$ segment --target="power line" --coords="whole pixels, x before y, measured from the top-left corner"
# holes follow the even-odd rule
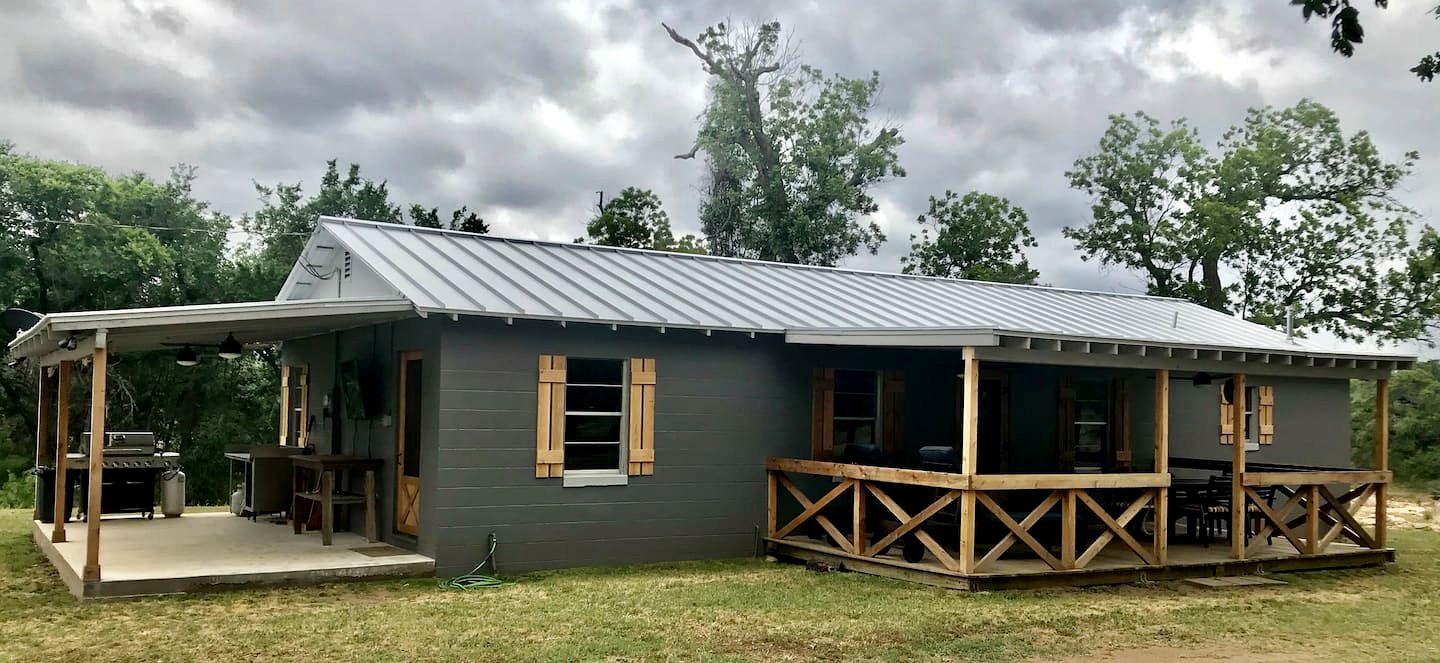
[[[105,228],[118,227],[140,229],[155,231],[182,232],[198,233],[214,235],[225,235],[250,232],[243,229],[230,228],[223,230],[212,230],[200,228],[192,228],[157,226],[117,223],[101,223],[71,220],[36,219],[36,223],[49,223],[59,225],[65,225],[95,227]],[[270,235],[308,237],[312,233],[304,232],[279,232]]]

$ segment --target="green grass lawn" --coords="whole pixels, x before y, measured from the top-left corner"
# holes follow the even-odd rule
[[[1248,660],[1440,660],[1440,534],[1413,530],[1391,530],[1401,562],[1392,569],[1282,575],[1287,586],[1207,591],[1172,582],[1144,586],[970,594],[845,573],[814,573],[799,566],[742,560],[563,571],[522,576],[504,588],[467,592],[444,591],[428,580],[362,582],[81,604],[69,595],[29,539],[29,511],[0,511],[0,658],[26,661],[121,660],[218,661],[292,659],[311,660],[988,660],[1088,658],[1157,661],[1185,656]]]

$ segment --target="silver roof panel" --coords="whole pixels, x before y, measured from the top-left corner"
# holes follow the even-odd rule
[[[1150,296],[1004,284],[498,237],[322,216],[310,245],[338,242],[422,311],[592,322],[762,332],[842,332],[850,330],[972,330],[1172,346],[1414,359],[1411,352],[1288,339],[1281,332],[1182,300]],[[281,292],[281,298],[305,298],[298,268]]]

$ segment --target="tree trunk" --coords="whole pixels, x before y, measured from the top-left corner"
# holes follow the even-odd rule
[[[1204,298],[1203,305],[1216,310],[1228,312],[1228,303],[1219,272],[1219,265],[1220,257],[1218,253],[1204,255],[1201,260],[1203,293]]]

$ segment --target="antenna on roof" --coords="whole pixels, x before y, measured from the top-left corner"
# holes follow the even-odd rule
[[[1172,323],[1172,328],[1178,329],[1179,323],[1180,313],[1177,311],[1175,311]]]
[[[1291,308],[1287,306],[1286,315],[1285,329],[1287,342],[1294,343],[1294,308],[1292,304]]]

